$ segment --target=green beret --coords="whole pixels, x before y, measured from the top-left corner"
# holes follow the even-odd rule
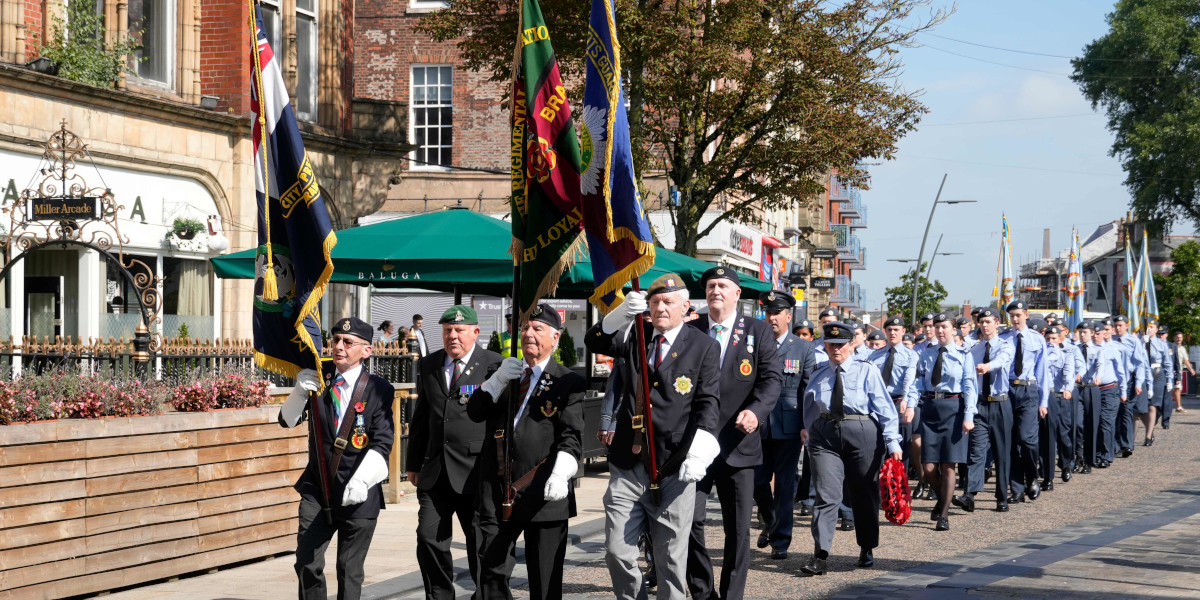
[[[473,308],[463,305],[456,305],[449,308],[444,312],[439,320],[440,324],[455,324],[478,325],[478,317],[476,312]]]
[[[678,275],[674,273],[668,273],[654,280],[647,290],[647,298],[662,293],[668,293],[686,289],[683,279]]]

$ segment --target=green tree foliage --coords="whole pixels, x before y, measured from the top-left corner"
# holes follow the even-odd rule
[[[897,286],[886,288],[887,312],[893,315],[899,314],[908,317],[912,314],[912,297],[914,277],[916,276],[915,270],[910,270],[901,277]],[[948,293],[940,281],[935,280],[931,282],[926,276],[922,275],[918,284],[917,297],[917,308],[916,315],[939,312],[943,301],[948,297]],[[928,263],[924,262],[921,267],[923,272],[926,268]]]
[[[1073,60],[1074,72],[1072,77],[1095,108],[1103,107],[1108,117],[1108,128],[1115,134],[1111,154],[1119,158],[1127,175],[1125,182],[1132,195],[1131,205],[1141,220],[1155,221],[1154,231],[1182,217],[1200,225],[1200,127],[1200,86],[1200,4],[1191,0],[1120,0],[1107,18],[1110,32],[1086,46],[1082,56]]]
[[[917,35],[944,20],[950,12],[936,9],[923,18],[915,14],[930,4],[929,0],[846,0],[834,3],[817,0],[615,0],[631,134],[639,174],[662,173],[681,191],[678,207],[665,202],[675,233],[675,251],[694,256],[698,241],[726,219],[753,221],[755,208],[781,208],[824,191],[826,174],[834,167],[848,183],[865,186],[867,174],[858,164],[867,159],[892,158],[900,138],[913,129],[926,109],[918,100],[919,91],[904,90],[896,80],[902,72],[897,50],[913,44]],[[442,41],[461,38],[458,47],[468,69],[491,73],[492,81],[509,82],[517,33],[518,0],[455,0],[447,9],[424,16],[419,29]],[[579,0],[540,0],[569,95],[578,108],[582,90],[590,2]],[[717,218],[701,222],[707,211]]]
[[[1194,344],[1200,339],[1200,313],[1194,308],[1200,304],[1200,244],[1194,241],[1189,241],[1182,244],[1171,252],[1173,264],[1171,273],[1156,278],[1156,282],[1160,285],[1157,295],[1161,323],[1172,331],[1179,330]]]
[[[141,32],[105,43],[106,28],[103,15],[97,14],[95,0],[73,0],[66,5],[66,20],[54,15],[50,41],[41,47],[40,54],[54,63],[57,67],[59,76],[72,80],[102,87],[112,87],[122,73],[133,73],[128,61],[140,44],[135,36]]]
[[[499,353],[502,351],[500,336],[499,331],[493,331],[490,338],[486,349],[489,351]]]
[[[559,354],[559,362],[564,365],[570,367],[575,365],[578,361],[578,355],[573,338],[570,334],[568,329],[564,328],[561,335],[558,346]]]

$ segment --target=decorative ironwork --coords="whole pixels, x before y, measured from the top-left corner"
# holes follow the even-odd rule
[[[35,179],[36,185],[21,192],[21,202],[3,209],[9,216],[8,232],[0,238],[6,242],[3,249],[5,264],[0,273],[0,280],[7,274],[11,266],[33,250],[53,245],[75,245],[93,249],[122,268],[122,275],[134,288],[146,329],[161,321],[162,298],[159,290],[163,277],[155,276],[152,268],[141,260],[125,255],[124,246],[130,239],[119,230],[118,215],[124,206],[118,204],[111,189],[102,186],[92,187],[77,171],[77,162],[81,159],[91,160],[85,142],[68,129],[64,118],[59,130],[54,132],[45,143],[42,157],[45,164]],[[148,351],[155,352],[162,343],[157,335],[148,341]],[[81,208],[89,200],[99,205],[85,216]],[[56,204],[72,209],[56,211],[44,208]],[[33,207],[36,203],[40,205],[36,215]],[[72,212],[81,215],[72,219]],[[91,218],[97,212],[99,218]],[[47,217],[56,214],[58,218]]]

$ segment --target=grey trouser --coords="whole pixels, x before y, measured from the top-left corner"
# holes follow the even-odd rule
[[[658,579],[657,600],[683,600],[687,594],[684,582],[689,536],[694,516],[696,488],[694,483],[683,484],[675,474],[664,479],[660,485],[661,503],[656,506],[651,500],[649,492],[649,478],[644,466],[639,463],[630,471],[610,464],[610,481],[604,500],[606,515],[606,559],[617,600],[646,600],[647,590],[638,562],[639,554],[638,541],[644,529],[649,528]]]
[[[857,544],[864,549],[872,549],[878,546],[880,494],[878,479],[885,447],[880,426],[873,420],[850,420],[838,422],[817,419],[809,433],[809,448],[812,453],[816,499],[811,529],[817,551],[827,552],[831,548],[838,508],[842,504],[844,491],[853,510]]]

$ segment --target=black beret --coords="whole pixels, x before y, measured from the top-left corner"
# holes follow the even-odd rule
[[[795,298],[790,294],[782,291],[774,290],[761,293],[758,300],[766,311],[785,310],[789,310],[795,306],[796,302]]]
[[[981,319],[985,317],[1001,318],[1001,313],[997,308],[991,307],[982,307],[977,314],[977,317]]]
[[[824,325],[822,341],[826,343],[842,344],[849,343],[854,337],[853,329],[848,324],[837,321],[832,321]]]
[[[736,271],[728,267],[713,267],[704,272],[701,279],[701,286],[707,286],[707,282],[711,279],[726,279],[736,284],[740,285],[740,278]]]
[[[884,339],[884,335],[880,331],[876,330],[868,334],[866,338],[867,341],[882,340]]]
[[[331,335],[338,334],[347,334],[356,336],[368,342],[372,341],[373,337],[373,328],[365,322],[355,317],[348,317],[337,321],[331,331]]]
[[[898,315],[894,316],[887,318],[882,326],[887,327],[897,326],[904,327],[905,323],[903,317]]]
[[[1112,323],[1127,323],[1129,322],[1128,318],[1124,315],[1117,315],[1112,318]]]
[[[926,321],[931,321],[935,318],[935,314],[933,313],[926,313],[922,315],[921,316],[920,320],[923,324]]]
[[[803,319],[798,322],[795,327],[800,328],[809,329],[810,332],[815,331],[816,328],[812,322],[806,319]]]
[[[943,312],[944,313],[937,313],[931,317],[932,323],[936,325],[937,324],[943,322],[953,322],[953,318],[948,314]]]
[[[973,308],[970,314],[973,316],[978,316],[983,309],[984,311],[984,307],[977,307]]]
[[[917,334],[914,339],[914,343],[920,343],[926,340],[926,338],[924,334]]]
[[[1086,330],[1090,330],[1088,331],[1094,330],[1094,326],[1092,322],[1087,320],[1083,320],[1076,327],[1076,331],[1081,329]]]
[[[1057,320],[1059,316],[1055,313],[1049,313],[1046,318],[1048,319],[1052,319]]]
[[[1022,300],[1014,300],[1008,304],[1005,310],[1007,312],[1015,310],[1025,310],[1027,307],[1026,303]]]
[[[830,316],[837,318],[839,315],[838,311],[832,307],[828,307],[819,312],[819,318],[822,318]]]
[[[1046,328],[1046,323],[1044,319],[1038,318],[1032,318],[1027,321],[1028,327],[1034,331],[1039,333],[1043,333]]]
[[[955,323],[956,327],[961,327],[970,323],[972,321],[966,317],[959,317],[955,319]]]
[[[905,333],[902,338],[902,341],[906,341],[913,342],[915,338],[914,338],[913,334],[909,333]]]
[[[852,329],[856,331],[864,331],[865,328],[862,322],[855,319],[847,319],[844,323]]]
[[[1112,317],[1105,317],[1099,320],[1099,325],[1106,327],[1110,326],[1114,323]]]
[[[540,303],[534,308],[530,315],[530,321],[539,321],[548,325],[557,330],[562,330],[562,321],[558,311],[544,303]]]
[[[1153,318],[1150,318],[1145,320],[1144,325],[1149,325],[1153,324],[1157,327],[1159,324],[1158,320]]]
[[[1046,334],[1059,334],[1063,333],[1063,328],[1056,324],[1051,324],[1046,329]]]

